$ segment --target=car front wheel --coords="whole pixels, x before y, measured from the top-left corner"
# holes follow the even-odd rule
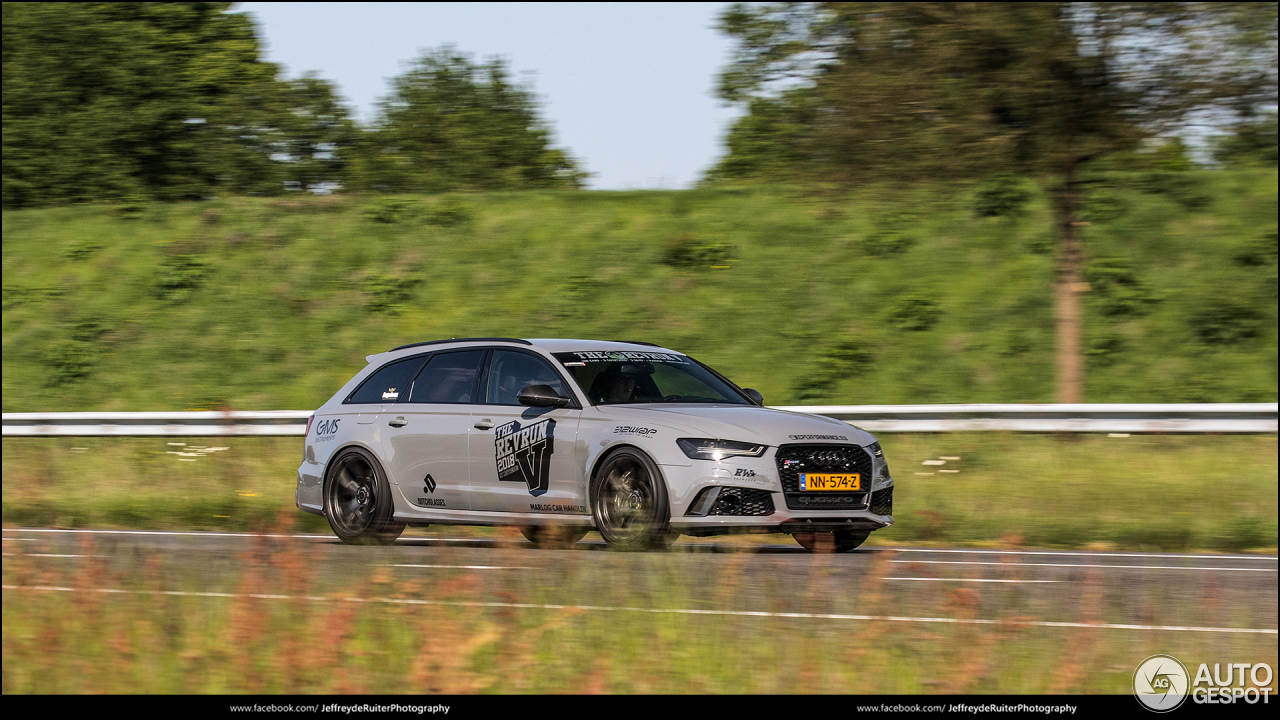
[[[676,537],[669,528],[669,504],[665,483],[653,461],[640,451],[623,447],[609,455],[602,463],[592,481],[590,494],[592,511],[597,529],[611,547],[624,550],[663,549],[669,547]]]
[[[325,481],[324,507],[326,516],[334,532],[344,543],[365,545],[374,544],[391,544],[403,531],[406,524],[394,522],[394,510],[389,483],[377,460],[368,452],[359,448],[350,448],[342,453],[331,465]]]

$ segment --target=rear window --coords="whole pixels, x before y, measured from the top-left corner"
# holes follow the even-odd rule
[[[422,367],[427,357],[425,355],[392,362],[373,373],[345,402],[351,404],[398,403],[402,396],[408,396],[409,386]]]
[[[414,382],[410,402],[417,403],[450,404],[465,404],[475,402],[480,367],[486,351],[481,350],[436,354]]]

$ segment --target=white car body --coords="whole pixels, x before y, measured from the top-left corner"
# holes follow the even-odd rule
[[[866,532],[892,525],[892,479],[874,436],[835,419],[770,409],[757,404],[754,396],[729,383],[744,402],[657,402],[610,404],[594,403],[564,363],[566,353],[602,354],[607,357],[673,363],[697,362],[676,351],[646,344],[555,339],[517,340],[477,339],[417,344],[368,357],[369,364],[314,413],[305,442],[304,459],[297,472],[296,504],[304,511],[325,515],[324,479],[330,461],[348,448],[361,447],[380,462],[390,486],[394,520],[409,526],[435,524],[596,527],[590,495],[591,481],[603,458],[622,446],[637,449],[653,460],[665,485],[672,534],[707,535],[728,532]],[[410,402],[405,388],[383,389],[381,402],[352,402],[365,380],[398,360],[475,350],[516,352],[539,357],[560,377],[562,393],[573,395],[565,408],[488,403],[483,379],[493,368],[483,367],[467,403]],[[759,457],[692,458],[676,443],[679,438],[706,438],[767,446]],[[799,492],[792,468],[860,473],[859,491]]]

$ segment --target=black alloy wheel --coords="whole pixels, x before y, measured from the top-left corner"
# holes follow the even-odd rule
[[[657,467],[646,454],[631,448],[622,448],[610,454],[602,463],[592,480],[590,494],[592,511],[597,529],[611,548],[623,550],[666,549],[672,544],[678,535],[669,528],[670,510],[665,482],[659,472]]]
[[[547,526],[520,526],[520,531],[527,540],[539,548],[568,548],[584,538],[590,529],[563,525],[549,525]]]
[[[848,552],[860,546],[869,536],[869,531],[854,531],[842,530],[833,532],[796,532],[793,536],[797,543],[810,552],[819,553]]]
[[[359,448],[349,448],[331,463],[324,484],[324,504],[325,514],[334,532],[344,543],[364,545],[392,543],[404,530],[406,524],[393,521],[394,508],[389,483],[377,460],[368,452]]]

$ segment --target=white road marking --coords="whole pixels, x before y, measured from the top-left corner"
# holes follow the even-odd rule
[[[906,560],[891,560],[895,563],[920,564],[968,565],[995,566],[1014,568],[1023,567],[1051,567],[1084,568],[1129,569],[1193,570],[1228,571],[1265,572],[1277,572],[1277,568],[1237,568],[1202,566],[1156,566],[1134,565],[1098,564],[1049,563],[1010,563],[975,561]]]
[[[1108,557],[1170,558],[1205,559],[1231,559],[1276,562],[1279,558],[1275,556],[1239,555],[1203,555],[1107,552],[1073,551],[1040,551],[1018,550],[974,549],[907,548],[885,547],[877,550],[892,550],[898,552],[994,554],[1007,555],[1087,556]]]
[[[0,555],[7,556],[40,557],[63,558],[72,558],[95,557],[101,558],[110,557],[107,555],[102,555],[98,554],[94,555],[82,554],[63,554],[41,553],[2,553]]]
[[[465,565],[443,565],[421,564],[383,564],[382,567],[421,568],[465,569],[484,570],[530,570],[535,568],[530,567],[516,566],[509,567],[505,566]]]
[[[293,600],[440,606],[562,610],[590,612],[632,612],[636,613],[838,620],[1021,626],[1069,628],[1233,633],[1240,634],[1279,634],[1276,629],[1179,626],[1010,620],[810,613],[667,608],[657,608],[467,601],[426,600],[398,598],[373,598],[297,596],[274,594],[131,590],[111,588],[79,588],[52,586],[31,586],[1,585],[4,590],[47,592],[86,592],[93,593],[227,598],[245,598],[275,600]]]
[[[956,582],[978,582],[1001,583],[1058,583],[1064,581],[1050,580],[997,579],[944,578],[901,577],[883,577],[882,580],[919,581]]]

